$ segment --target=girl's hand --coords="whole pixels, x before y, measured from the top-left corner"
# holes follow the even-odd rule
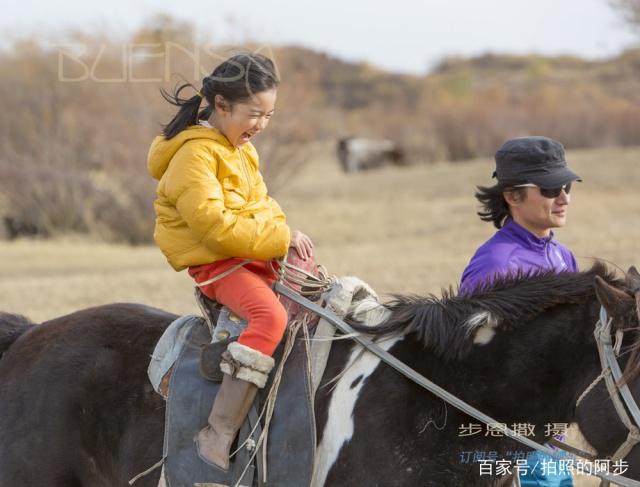
[[[311,240],[307,235],[303,233],[298,230],[292,230],[291,236],[290,247],[294,247],[298,254],[303,260],[307,260],[313,256],[313,244]]]

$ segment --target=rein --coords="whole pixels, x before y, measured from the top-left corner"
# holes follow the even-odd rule
[[[470,416],[486,424],[500,423],[447,391],[431,381],[368,339],[355,332],[353,328],[337,317],[330,311],[321,307],[280,283],[276,281],[273,286],[275,292],[283,295],[326,320],[342,332],[350,335],[358,343],[385,363],[399,372],[404,376]],[[625,487],[640,487],[640,482],[621,476],[614,476],[605,472],[600,472],[591,461],[587,460],[585,464],[590,475],[601,478],[605,487],[610,482]],[[559,460],[560,456],[557,452],[528,438],[517,433],[504,425],[498,428],[502,433],[527,446]]]
[[[326,268],[320,265],[316,267],[317,276],[307,271],[288,262],[285,257],[281,259],[273,259],[268,262],[270,269],[280,282],[287,284],[291,287],[296,286],[300,287],[299,294],[304,295],[314,295],[323,292],[332,285],[334,279],[328,275]],[[254,261],[256,259],[245,259],[223,272],[209,279],[202,282],[196,282],[197,287],[204,287],[220,280]]]
[[[278,281],[287,285],[291,288],[296,285],[299,290],[297,291],[300,295],[307,296],[312,296],[326,291],[333,283],[335,279],[329,276],[325,267],[317,264],[316,270],[318,274],[317,276],[303,269],[288,262],[287,263],[286,257],[282,259],[273,259],[269,261],[270,270],[278,277]]]

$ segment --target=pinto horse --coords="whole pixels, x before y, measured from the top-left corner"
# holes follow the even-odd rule
[[[526,423],[535,426],[535,440],[544,441],[545,424],[577,422],[600,458],[615,451],[626,435],[600,383],[576,409],[577,399],[601,371],[593,331],[601,300],[614,318],[614,326],[626,329],[624,348],[632,351],[625,368],[633,392],[638,395],[637,310],[628,283],[618,280],[598,263],[590,271],[579,273],[520,275],[501,278],[467,296],[445,291],[442,298],[397,296],[389,304],[384,320],[373,327],[355,326],[376,338],[379,345],[437,384],[505,424]],[[22,317],[0,314],[0,487],[124,487],[132,477],[157,462],[162,454],[165,401],[151,389],[146,373],[149,357],[161,333],[178,316],[141,305],[113,304],[79,311],[35,326]],[[318,439],[313,486],[486,486],[509,485],[511,477],[480,475],[478,465],[462,461],[464,452],[496,452],[498,459],[510,451],[526,449],[508,438],[486,434],[460,436],[461,427],[474,421],[399,374],[349,340],[335,341],[315,402]],[[634,449],[628,457],[630,478],[640,479],[638,452]],[[157,470],[135,482],[134,486],[156,487],[159,474]]]

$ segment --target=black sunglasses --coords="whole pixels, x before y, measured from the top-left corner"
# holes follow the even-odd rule
[[[562,186],[554,188],[541,188],[534,184],[529,184],[531,183],[516,185],[512,188],[534,187],[538,187],[542,196],[546,198],[556,198],[560,195],[563,190],[566,194],[570,193],[572,185],[572,181]]]

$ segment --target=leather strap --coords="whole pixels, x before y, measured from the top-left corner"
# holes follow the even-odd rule
[[[276,281],[273,286],[275,292],[282,294],[323,318],[344,333],[353,335],[352,339],[406,377],[470,416],[486,424],[490,423],[495,424],[499,422],[473,407],[431,381],[390,354],[368,339],[357,333],[353,328],[329,311],[321,307]],[[519,434],[505,426],[499,430],[507,436],[533,449],[559,460],[560,456],[556,451]],[[585,464],[590,466],[589,474],[624,487],[640,487],[640,482],[626,477],[595,471],[595,465]]]

